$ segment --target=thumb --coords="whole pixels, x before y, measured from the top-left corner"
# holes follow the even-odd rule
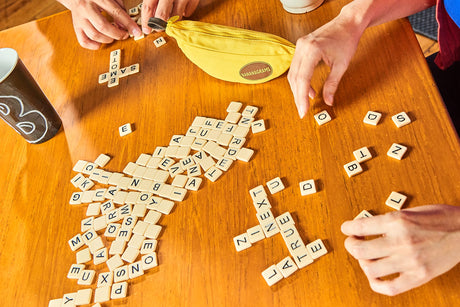
[[[331,68],[331,70],[324,84],[323,91],[323,96],[324,100],[327,105],[331,106],[333,105],[334,97],[341,79],[348,67],[348,64],[342,63],[334,63]]]

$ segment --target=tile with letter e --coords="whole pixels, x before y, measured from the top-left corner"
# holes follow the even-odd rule
[[[132,128],[130,123],[126,123],[128,124],[125,124],[119,127],[119,132],[120,136],[125,136],[131,133],[132,133]]]
[[[276,217],[275,219],[280,230],[284,230],[285,229],[289,226],[294,225],[295,223],[289,211],[284,213]]]
[[[316,259],[322,256],[327,254],[327,250],[324,244],[321,239],[318,239],[306,245],[306,247],[310,255],[313,259]]]

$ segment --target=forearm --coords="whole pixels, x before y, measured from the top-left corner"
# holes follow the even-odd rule
[[[71,10],[72,2],[74,2],[74,0],[57,0],[57,2],[61,3],[63,5],[68,9]]]
[[[436,0],[355,0],[343,7],[337,18],[346,23],[353,23],[357,30],[363,32],[368,27],[381,24],[390,21],[408,16],[432,6],[436,4]]]

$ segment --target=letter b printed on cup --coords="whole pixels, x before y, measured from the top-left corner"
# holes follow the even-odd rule
[[[0,48],[0,116],[3,120],[20,134],[30,143],[36,144],[45,142],[57,134],[62,124],[59,116],[38,85],[19,58],[18,54],[15,50],[8,48]]]

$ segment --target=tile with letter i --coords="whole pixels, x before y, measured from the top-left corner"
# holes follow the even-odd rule
[[[279,270],[285,279],[286,278],[288,277],[298,270],[298,268],[294,261],[293,261],[291,257],[288,256],[282,260],[276,265]]]
[[[250,243],[253,244],[265,238],[265,236],[261,226],[259,225],[257,225],[253,227],[248,229],[247,232],[247,233],[249,240]]]
[[[382,114],[378,112],[372,111],[368,111],[364,119],[363,118],[363,122],[367,124],[376,126],[379,122],[382,116]]]
[[[316,259],[326,254],[327,254],[327,250],[324,244],[321,239],[318,239],[306,245],[306,247],[310,255],[313,259]]]
[[[392,116],[392,119],[395,124],[398,128],[400,128],[412,122],[407,113],[403,112],[402,112]]]
[[[317,192],[314,179],[310,179],[299,183],[300,188],[301,196],[304,196],[316,193]]]
[[[263,270],[262,275],[265,280],[269,286],[271,286],[283,279],[283,276],[281,272],[276,265],[272,265],[272,266],[268,268],[264,271]]]
[[[387,155],[395,159],[400,160],[402,159],[407,150],[407,147],[396,143],[393,143],[389,150],[388,149]]]
[[[393,191],[387,199],[385,203],[386,205],[391,207],[397,210],[400,210],[404,204],[407,198],[408,197],[400,193],[396,192]]]
[[[360,164],[356,161],[353,161],[344,165],[344,168],[348,176],[351,177],[356,175],[362,172],[363,170]]]
[[[248,233],[244,233],[242,234],[237,236],[233,238],[234,244],[237,252],[239,252],[252,246],[252,245],[249,239]]]
[[[356,159],[356,161],[360,163],[371,159],[372,157],[372,155],[367,147],[363,147],[353,152],[353,154]]]
[[[328,112],[325,110],[321,112],[314,115],[314,117],[318,124],[320,126],[327,123],[328,122],[332,119]]]

